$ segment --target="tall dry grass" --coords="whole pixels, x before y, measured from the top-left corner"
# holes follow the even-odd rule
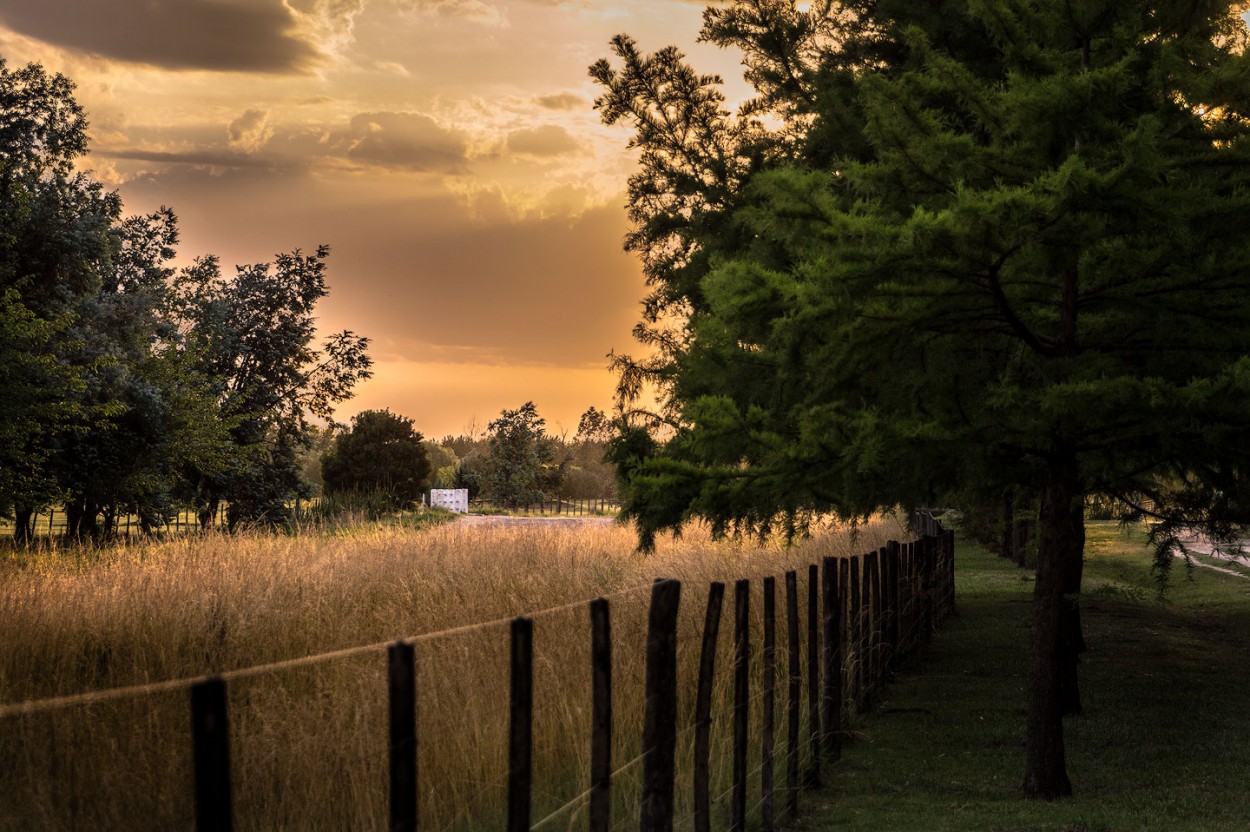
[[[572,801],[543,828],[568,828],[585,823],[585,801],[577,801],[589,779],[590,691],[589,613],[582,601],[611,595],[615,677],[614,764],[625,768],[614,781],[614,819],[619,827],[634,826],[640,765],[625,765],[639,756],[643,701],[643,660],[649,584],[657,577],[681,579],[679,759],[688,764],[692,739],[694,684],[708,583],[777,575],[779,610],[783,610],[783,571],[800,568],[800,598],[806,596],[806,564],[875,548],[906,533],[893,519],[879,519],[855,529],[832,526],[794,547],[715,542],[700,528],[661,543],[654,555],[639,555],[629,528],[591,523],[473,525],[462,521],[422,530],[378,526],[302,537],[204,537],[113,549],[13,553],[0,564],[0,702],[8,703],[226,671],[403,637],[417,637],[420,812],[424,830],[499,828],[506,789],[508,616],[535,613],[535,821]],[[387,820],[386,657],[382,647],[358,655],[232,680],[230,690],[235,816],[239,829],[384,829]],[[182,689],[0,719],[0,829],[179,829],[193,826],[187,691]],[[732,586],[721,631],[713,759],[728,761]],[[731,773],[723,766],[713,773],[713,794],[724,811]],[[752,610],[759,650],[760,581],[753,581]],[[778,631],[779,680],[784,680],[785,624]],[[438,631],[494,621],[471,631],[440,635]],[[688,789],[678,788],[679,805],[688,805]]]

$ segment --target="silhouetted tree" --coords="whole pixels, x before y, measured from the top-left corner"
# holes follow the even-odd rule
[[[407,508],[420,501],[431,470],[431,465],[420,433],[415,430],[413,420],[382,410],[368,410],[353,417],[351,429],[335,438],[332,449],[322,458],[321,467],[326,496],[350,501],[355,495],[369,495],[369,502],[386,509]]]

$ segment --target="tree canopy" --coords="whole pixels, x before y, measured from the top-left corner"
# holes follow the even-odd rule
[[[384,410],[368,410],[353,417],[351,429],[335,438],[332,449],[321,459],[322,475],[326,495],[337,498],[369,495],[373,504],[378,502],[389,509],[409,507],[419,502],[431,472],[431,465],[421,433],[415,430],[413,420]]]
[[[222,499],[230,503],[231,521],[282,521],[286,501],[303,493],[296,455],[310,437],[308,415],[328,418],[334,405],[350,396],[354,383],[370,375],[366,340],[345,331],[316,346],[313,306],[325,295],[326,248],[278,255],[273,263],[241,267],[233,278],[223,278],[212,256],[176,269],[177,218],[167,207],[146,216],[123,217],[121,198],[75,167],[87,150],[87,122],[69,80],[33,64],[12,71],[0,60],[0,382],[6,387],[0,411],[0,511],[14,515],[18,539],[29,538],[34,510],[63,503],[70,537],[95,537],[111,532],[119,514],[137,513],[144,528],[158,526],[180,506],[194,505],[209,519]]]
[[[652,290],[640,332],[653,353],[642,361],[618,356],[623,399],[654,383],[673,439],[661,444],[638,419],[616,442],[628,516],[636,520],[644,547],[659,532],[701,515],[718,529],[796,530],[810,511],[850,513],[963,499],[976,505],[1012,486],[1040,498],[1039,566],[1034,604],[1024,793],[1048,799],[1070,793],[1062,741],[1062,714],[1073,711],[1085,497],[1103,493],[1159,520],[1160,568],[1167,569],[1179,529],[1197,523],[1224,537],[1247,520],[1250,447],[1250,64],[1238,4],[1164,2],[816,2],[802,10],[788,0],[738,0],[705,12],[704,39],[740,50],[758,97],[733,116],[722,109],[714,78],[697,76],[671,48],[647,57],[625,36],[612,42],[620,69],[605,60],[593,66],[604,120],[632,125],[642,163],[630,183],[631,249],[640,253]]]
[[[557,443],[546,433],[545,422],[532,402],[527,402],[515,410],[503,410],[498,418],[489,423],[487,431],[489,452],[482,471],[483,491],[493,499],[510,506],[542,501],[555,493],[561,478],[562,466],[557,458]]]

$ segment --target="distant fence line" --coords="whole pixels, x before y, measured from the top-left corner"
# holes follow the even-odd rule
[[[617,500],[604,498],[568,499],[555,498],[550,500],[511,504],[506,502],[487,499],[474,499],[469,502],[469,513],[485,511],[503,511],[526,514],[558,516],[613,516],[619,512],[621,506]]]
[[[44,511],[34,513],[32,524],[33,536],[37,538],[65,537],[67,526],[67,515],[62,507],[54,506]],[[201,530],[202,526],[198,509],[181,509],[166,520],[149,524],[153,534],[176,534]],[[128,514],[116,518],[112,534],[117,537],[130,538],[144,534],[141,521],[138,515]],[[228,503],[222,501],[208,524],[212,527],[225,527]],[[11,520],[0,519],[0,537],[13,534],[15,525]],[[102,515],[97,514],[98,521]]]
[[[743,832],[749,811],[759,810],[764,829],[772,832],[779,816],[796,817],[801,790],[820,784],[822,766],[840,758],[851,715],[868,709],[892,669],[929,641],[937,625],[955,609],[954,535],[929,518],[918,520],[919,540],[890,543],[875,552],[846,558],[828,557],[806,567],[807,664],[800,663],[800,605],[797,570],[784,572],[785,650],[785,753],[777,758],[777,595],[774,575],[762,578],[764,628],[760,690],[751,693],[753,658],[749,613],[752,580],[735,581],[733,620],[733,787],[718,798],[731,797],[731,832]],[[389,721],[389,828],[396,830],[418,829],[416,646],[421,640],[510,622],[507,831],[533,830],[574,806],[588,801],[591,832],[608,830],[612,776],[641,762],[643,771],[639,815],[641,832],[672,832],[675,814],[678,694],[677,625],[682,584],[677,580],[657,579],[652,586],[645,651],[645,708],[640,756],[614,769],[612,758],[612,649],[610,601],[606,598],[560,606],[559,610],[587,605],[592,626],[591,775],[585,791],[534,825],[530,815],[533,789],[534,617],[552,610],[395,641],[387,646]],[[268,669],[260,666],[182,682],[190,691],[196,829],[233,830],[228,680]],[[726,585],[710,584],[703,628],[695,706],[693,780],[681,786],[693,790],[693,827],[698,832],[711,831],[708,744],[714,661]],[[0,717],[72,705],[77,701],[166,690],[179,682],[164,682],[130,689],[0,706]],[[762,739],[759,764],[748,771],[749,737],[757,728]],[[381,643],[291,661],[309,663],[382,647]],[[747,780],[759,773],[761,793],[748,808]],[[759,726],[749,724],[749,705],[762,699]],[[800,772],[801,747],[807,748],[807,770]],[[806,688],[806,733],[801,730]],[[784,763],[784,783],[775,769]]]
[[[543,516],[614,516],[621,507],[616,500],[602,498],[586,499],[556,499],[513,505],[491,500],[471,500],[469,506],[469,511],[502,511]],[[147,534],[166,535],[201,531],[205,526],[197,509],[185,508],[158,522],[149,524],[149,532],[145,532],[139,516],[134,514],[121,515],[115,519],[112,534],[115,538],[128,539]],[[63,508],[55,506],[35,514],[32,521],[33,537],[46,539],[64,537],[67,529],[67,515]],[[290,521],[296,525],[313,524],[322,519],[321,504],[318,499],[298,501],[287,508]],[[227,524],[228,501],[221,501],[207,524],[207,528],[225,528]],[[13,535],[15,525],[11,520],[0,519],[0,538]]]

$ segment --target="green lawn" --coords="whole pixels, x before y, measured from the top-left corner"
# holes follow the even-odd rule
[[[967,544],[958,549],[958,614],[950,619],[931,647],[888,686],[877,707],[860,725],[861,736],[828,773],[824,792],[807,796],[802,827],[815,830],[973,830],[1094,832],[1098,830],[1250,830],[1250,795],[1246,795],[1250,750],[1250,580],[1199,569],[1176,568],[1166,598],[1158,599],[1143,536],[1107,523],[1090,526],[1083,603],[1088,652],[1080,671],[1087,715],[1066,721],[1068,765],[1076,796],[1053,804],[1025,801],[1018,796],[1024,762],[1024,712],[1031,574]]]

